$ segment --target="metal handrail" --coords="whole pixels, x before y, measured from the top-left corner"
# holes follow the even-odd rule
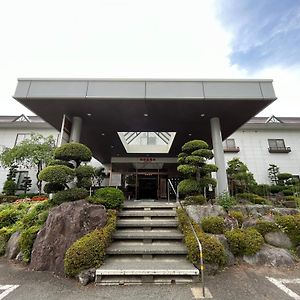
[[[182,204],[179,198],[178,187],[176,191],[170,179],[168,179],[168,187],[170,186],[176,197],[176,201],[179,202],[179,203],[181,207],[184,211],[187,216],[188,220],[194,236],[198,244],[199,249],[200,261],[200,271],[201,277],[202,289],[203,297],[205,297],[205,293],[204,274],[203,253],[203,250],[202,245],[197,235],[191,220],[186,210]]]

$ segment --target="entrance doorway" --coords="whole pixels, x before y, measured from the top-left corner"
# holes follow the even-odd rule
[[[157,199],[158,195],[157,196],[158,184],[157,179],[158,181],[158,179],[156,175],[139,175],[138,178],[138,199]]]

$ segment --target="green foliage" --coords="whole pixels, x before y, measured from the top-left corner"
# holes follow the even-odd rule
[[[70,277],[76,276],[80,271],[94,267],[98,267],[102,265],[104,261],[106,247],[110,244],[111,240],[112,234],[115,230],[116,226],[116,215],[115,211],[109,210],[108,213],[108,219],[106,224],[103,228],[97,229],[86,235],[81,238],[71,245],[71,246],[66,252],[64,260],[64,264],[65,274]]]
[[[23,255],[23,261],[27,263],[30,261],[32,248],[37,234],[41,227],[40,225],[35,225],[26,229],[21,233],[19,241],[20,249],[22,251]]]
[[[66,161],[74,160],[76,162],[77,166],[79,166],[81,162],[86,162],[90,161],[92,157],[92,153],[90,149],[86,146],[82,144],[74,142],[70,143],[68,143],[63,145],[56,149],[54,155],[56,159],[58,159]]]
[[[17,188],[17,184],[13,181],[15,180],[9,179],[7,179],[4,183],[3,189],[3,193],[8,196],[12,196],[15,195],[16,190]]]
[[[247,166],[242,162],[241,162],[239,158],[234,158],[228,162],[227,174],[228,178],[229,186],[232,194],[236,194],[238,192],[245,192],[251,186],[256,185],[256,182],[254,178],[252,173],[250,173]]]
[[[294,194],[295,193],[291,190],[289,189],[285,189],[282,191],[284,196],[293,196]]]
[[[193,196],[188,196],[184,198],[184,205],[202,205],[206,203],[206,199],[205,196],[201,195],[195,195]]]
[[[65,161],[57,159],[54,159],[50,161],[47,166],[62,165],[66,166],[73,169],[74,167],[74,165],[72,163]]]
[[[214,157],[213,154],[213,152],[211,150],[207,149],[200,149],[193,151],[191,154],[194,156],[206,157],[205,158],[210,160],[211,159]]]
[[[180,165],[177,167],[177,171],[189,177],[195,174],[196,174],[197,170],[197,167],[184,164],[185,165]]]
[[[240,211],[238,211],[232,210],[228,212],[228,215],[233,218],[237,220],[240,227],[241,226],[242,226],[244,220],[244,216],[242,212]]]
[[[218,216],[206,216],[208,217],[203,217],[201,221],[201,225],[204,232],[208,233],[217,234],[223,234],[225,229],[224,220],[222,217]]]
[[[199,225],[193,222],[193,226],[200,241],[203,249],[203,259],[205,264],[211,264],[224,265],[226,260],[225,251],[223,245],[219,241],[212,237],[206,234],[200,229]],[[188,250],[188,259],[194,264],[199,265],[200,261],[200,257],[198,244],[193,234],[188,221],[188,217],[185,212],[181,209],[177,209],[177,213],[179,222],[179,226],[182,231],[184,235],[184,241],[186,246]]]
[[[263,220],[259,220],[256,222],[255,229],[263,236],[268,233],[271,232],[279,231],[280,229],[276,223],[275,222],[271,222]]]
[[[226,192],[223,193],[217,197],[217,204],[221,206],[227,211],[233,207],[236,203],[236,199],[234,197],[230,196],[230,194]]]
[[[289,173],[280,173],[277,175],[278,179],[278,184],[285,186],[289,185],[293,183],[293,175]]]
[[[271,186],[266,184],[259,184],[255,186],[253,186],[253,188],[252,192],[255,194],[256,194],[260,196],[265,196],[270,194],[271,190]]]
[[[44,192],[48,194],[53,193],[55,193],[59,191],[63,191],[65,188],[66,187],[62,184],[58,183],[52,183],[48,182],[50,183],[46,183],[44,187]]]
[[[198,156],[194,155],[190,155],[186,157],[185,160],[186,163],[189,164],[196,166],[202,166],[205,162],[205,158]]]
[[[83,188],[79,188],[75,187],[67,190],[57,192],[50,201],[53,205],[59,205],[65,202],[75,201],[83,199],[85,199],[89,194],[87,190]]]
[[[12,225],[18,221],[20,217],[20,213],[16,208],[12,206],[8,206],[8,207],[0,211],[0,228],[7,227],[11,225]]]
[[[270,179],[272,184],[276,185],[278,184],[278,180],[279,168],[277,165],[273,164],[269,164],[268,172],[268,176]]]
[[[291,215],[277,216],[276,218],[276,222],[280,227],[289,237],[294,245],[295,246],[300,245],[300,214],[296,214],[298,215]]]
[[[262,197],[252,193],[238,193],[240,194],[236,194],[237,199],[241,199],[248,200],[254,204],[266,204],[266,199],[265,199]]]
[[[264,239],[262,236],[256,229],[252,228],[249,228],[245,229],[234,229],[230,231],[226,231],[225,233],[231,252],[235,255],[239,256],[246,255],[253,255],[260,250],[262,246],[264,243]]]
[[[284,191],[282,190],[286,187],[279,185],[271,185],[270,190],[270,191],[272,194],[276,194],[282,191]]]
[[[84,178],[79,179],[77,183],[77,187],[84,188],[88,190],[92,185],[92,181],[91,178],[84,177]]]
[[[182,151],[188,154],[190,154],[195,151],[201,149],[207,149],[209,148],[208,144],[204,141],[200,140],[193,140],[186,143],[182,146]]]
[[[66,166],[60,165],[55,165],[53,166],[49,166],[45,168],[41,171],[39,175],[39,179],[47,182],[54,183],[65,184],[73,180],[75,176],[75,171],[72,169]]]
[[[104,187],[106,188],[102,188],[95,191],[95,196],[93,204],[94,203],[101,204],[105,206],[108,209],[117,209],[121,208],[125,199],[124,193],[120,190],[116,188],[112,187]]]
[[[91,178],[95,173],[95,171],[93,167],[92,166],[84,165],[82,166],[78,166],[80,167],[76,168],[76,175],[78,179],[81,179],[85,177]]]
[[[201,191],[201,187],[199,183],[199,182],[194,179],[187,179],[180,181],[180,183],[178,185],[178,190],[180,195],[183,196],[192,195],[196,195],[200,193]]]

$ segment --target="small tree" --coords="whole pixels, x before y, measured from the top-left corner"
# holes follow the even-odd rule
[[[251,172],[249,172],[248,167],[242,162],[241,162],[239,158],[234,158],[228,162],[227,175],[230,188],[232,194],[234,194],[238,192],[245,192],[249,190],[249,187],[251,187],[257,184]]]
[[[268,176],[270,179],[272,184],[276,185],[278,184],[278,180],[279,168],[277,165],[273,164],[269,164],[268,172]]]
[[[180,164],[177,168],[178,172],[179,172],[183,175],[185,179],[180,182],[178,186],[179,191],[180,195],[185,196],[196,195],[204,192],[205,189],[211,185],[214,187],[216,186],[216,180],[211,177],[211,173],[217,171],[217,166],[213,164],[208,164],[206,161],[213,158],[213,154],[208,145],[205,141],[199,140],[194,140],[186,143],[182,146],[182,152],[178,156],[178,163]]]
[[[295,183],[293,179],[293,175],[289,173],[278,173],[277,178],[278,176],[278,184],[282,185],[283,186],[289,186],[294,184]]]
[[[11,166],[7,175],[7,179],[4,183],[3,189],[3,193],[7,195],[15,195],[16,189],[17,189],[17,185],[15,182],[17,170],[17,165],[11,165]]]
[[[25,176],[22,181],[21,184],[20,189],[24,191],[25,194],[29,191],[32,185],[32,181],[30,177],[29,176]]]

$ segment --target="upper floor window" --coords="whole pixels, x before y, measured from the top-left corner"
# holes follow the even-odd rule
[[[230,139],[226,139],[223,143],[224,152],[238,152],[240,151],[239,147],[236,147],[235,141],[236,140],[232,138]]]
[[[24,140],[30,138],[31,134],[32,133],[18,133],[15,140],[15,146],[19,144]]]
[[[285,144],[284,139],[268,139],[269,151],[271,153],[287,153],[291,151],[290,147],[286,147]]]

